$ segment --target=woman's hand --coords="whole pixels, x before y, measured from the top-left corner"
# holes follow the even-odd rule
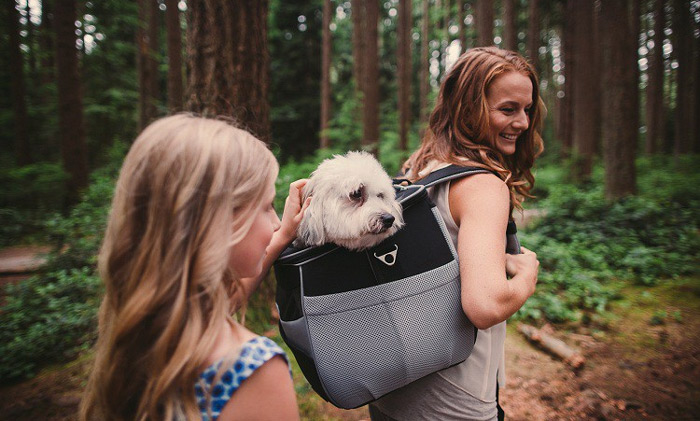
[[[521,247],[522,254],[510,255],[512,254],[506,254],[506,272],[511,278],[520,275],[526,282],[527,286],[529,286],[528,297],[534,293],[536,284],[539,265],[536,253],[524,247]]]
[[[308,179],[300,179],[290,183],[289,193],[286,199],[280,228],[278,231],[282,242],[289,244],[296,238],[296,232],[305,211],[308,207],[312,197],[307,198],[302,204],[302,190],[308,181]]]

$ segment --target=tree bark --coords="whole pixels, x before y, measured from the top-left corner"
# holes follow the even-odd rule
[[[537,71],[540,68],[539,61],[540,33],[540,17],[538,0],[530,0],[528,8],[528,22],[527,55],[529,57],[530,61]]]
[[[458,37],[460,42],[460,50],[462,54],[467,50],[466,29],[464,20],[465,18],[464,9],[465,5],[463,0],[458,0],[457,3],[458,27],[459,35]]]
[[[691,143],[693,128],[691,122],[691,78],[692,72],[691,67],[691,51],[693,36],[690,30],[690,5],[688,0],[674,0],[673,7],[673,45],[678,64],[677,73],[675,117],[676,121],[674,143],[674,155],[686,154],[692,150]]]
[[[180,22],[180,12],[178,8],[178,0],[166,0],[166,21],[167,39],[168,61],[168,107],[171,113],[183,110],[183,89],[182,66],[182,36]]]
[[[54,68],[54,51],[55,47],[54,43],[53,14],[53,0],[42,0],[41,4],[42,12],[42,20],[39,29],[39,47],[42,54],[40,59],[41,75],[41,80],[44,85],[52,84],[55,79]]]
[[[695,39],[695,68],[694,101],[694,113],[695,117],[694,132],[693,153],[700,154],[700,118],[696,118],[700,111],[700,38]],[[700,31],[700,23],[696,21],[696,31]]]
[[[576,350],[568,346],[564,342],[545,333],[532,326],[524,324],[518,324],[518,330],[530,341],[562,360],[575,369],[581,369],[585,364],[585,358]]]
[[[632,115],[632,120],[629,127],[633,129],[635,150],[636,156],[637,146],[639,142],[640,114],[640,92],[639,43],[641,28],[641,0],[629,0],[628,17],[630,35],[629,36],[629,46],[626,48],[629,55],[629,60],[628,65],[632,74],[630,77],[629,98]]]
[[[148,34],[148,52],[147,59],[150,70],[151,77],[150,81],[151,85],[150,89],[151,95],[152,119],[157,118],[157,99],[159,98],[160,90],[158,65],[159,45],[160,13],[158,0],[146,0],[148,5],[148,24],[147,28]]]
[[[503,0],[504,20],[504,48],[513,51],[518,51],[517,45],[517,28],[516,19],[517,13],[515,0]]]
[[[412,43],[411,35],[412,19],[411,0],[399,0],[398,11],[398,49],[397,53],[398,57],[398,80],[399,90],[398,94],[399,128],[399,149],[402,151],[407,151],[408,145],[408,135],[410,124],[411,105],[410,107],[412,55],[411,47]]]
[[[320,127],[320,148],[327,148],[331,145],[327,132],[329,125],[331,110],[331,93],[330,78],[331,56],[331,35],[330,28],[332,9],[331,0],[323,0],[322,55],[321,78],[321,96]]]
[[[365,3],[365,10],[366,24],[365,39],[366,55],[364,64],[365,70],[364,74],[365,78],[363,83],[365,91],[363,114],[363,136],[361,144],[366,149],[378,157],[379,151],[378,147],[379,139],[379,73],[378,34],[379,12],[379,2],[372,0],[367,0]]]
[[[593,30],[594,8],[594,0],[574,0],[573,5],[573,12],[575,16],[575,22],[573,30],[574,40],[574,46],[572,50],[575,56],[571,74],[573,80],[572,117],[572,143],[576,161],[574,178],[580,181],[590,177],[593,157],[595,153],[600,115],[599,110],[596,106],[596,98],[599,94],[600,84],[595,67],[596,59],[596,46],[590,42],[590,36]]]
[[[420,120],[423,125],[427,124],[430,110],[428,108],[428,96],[430,88],[428,71],[429,61],[429,23],[430,19],[429,14],[429,0],[423,0],[423,7],[421,31],[421,46],[420,69],[419,75],[420,115]]]
[[[648,76],[648,82],[646,90],[646,121],[645,154],[655,154],[659,149],[663,132],[664,112],[663,101],[664,67],[662,47],[663,47],[665,19],[664,6],[664,0],[654,0],[653,11],[653,26],[654,30],[653,41],[654,45],[649,55]]]
[[[364,35],[366,31],[365,0],[351,0],[351,13],[353,25],[352,39],[353,49],[353,76],[356,86],[356,90],[360,99],[360,109],[364,98],[364,88],[363,84],[365,79],[364,73],[365,65],[364,66],[366,46],[365,47],[366,40]]]
[[[494,30],[494,6],[492,0],[476,0],[475,9],[475,14],[477,34],[477,39],[476,46],[490,46],[494,44],[493,34]]]
[[[267,20],[268,2],[264,0],[241,0],[234,2],[223,0],[188,0],[187,53],[188,76],[186,109],[207,116],[222,115],[231,117],[261,140],[268,142],[270,133],[269,108],[267,97],[269,56],[267,48]]]
[[[11,79],[11,89],[14,119],[14,126],[15,140],[14,145],[15,161],[18,166],[22,166],[32,163],[31,149],[29,144],[26,93],[24,73],[24,61],[20,48],[19,17],[14,0],[6,0],[6,6],[7,26],[9,34],[9,71]]]
[[[567,159],[570,157],[572,148],[572,127],[573,87],[574,83],[573,70],[575,67],[575,58],[574,47],[575,41],[573,28],[575,24],[574,2],[577,0],[568,0],[564,6],[563,14],[562,45],[562,57],[564,81],[563,91],[564,95],[560,102],[558,132],[558,137],[561,141],[562,145],[561,150],[561,157]]]
[[[447,46],[449,46],[451,42],[451,37],[449,29],[450,25],[452,4],[450,0],[443,0],[445,1],[443,21],[444,37],[447,42]],[[446,51],[443,55],[446,56]]]
[[[64,168],[69,173],[67,202],[74,203],[78,200],[80,190],[88,186],[88,176],[87,153],[84,123],[82,89],[78,71],[78,52],[76,45],[75,23],[76,19],[76,0],[64,0],[54,13],[54,20],[56,39],[56,54],[58,101],[58,117],[62,160]]]
[[[32,8],[28,0],[25,7],[27,21],[26,26],[27,35],[25,44],[29,47],[28,56],[29,74],[31,79],[36,73],[37,68],[36,61],[36,57],[38,52],[37,47],[35,42],[37,29],[31,19],[31,10]]]
[[[616,199],[636,192],[635,158],[637,131],[634,126],[636,111],[630,103],[630,98],[637,87],[629,48],[637,43],[632,40],[632,32],[629,18],[630,0],[617,0],[603,3],[601,16],[603,48],[602,84],[605,90],[605,101],[603,101],[603,121],[602,125],[603,153],[605,168],[605,194],[608,199]]]
[[[149,59],[150,53],[149,31],[147,29],[150,22],[149,18],[151,9],[150,4],[156,0],[138,0],[139,18],[139,28],[136,33],[137,55],[137,64],[139,79],[139,130],[145,128],[155,117],[156,112],[153,97],[153,83],[152,81],[155,76]]]

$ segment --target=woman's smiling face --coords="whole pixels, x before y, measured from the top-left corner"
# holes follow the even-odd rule
[[[490,137],[494,142],[495,148],[505,155],[511,155],[515,153],[517,140],[529,128],[529,114],[532,103],[533,88],[532,83],[528,77],[515,71],[510,71],[499,76],[491,83],[487,91],[486,99],[488,104],[489,114]]]

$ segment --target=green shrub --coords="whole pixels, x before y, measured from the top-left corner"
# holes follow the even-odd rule
[[[99,278],[95,276],[90,268],[85,267],[81,269],[64,270],[33,277],[16,285],[11,284],[6,287],[7,301],[0,311],[0,383],[32,376],[43,365],[73,357],[77,351],[87,344],[91,344],[95,337],[96,317],[101,286]]]
[[[544,196],[536,205],[547,213],[520,235],[523,245],[537,252],[541,263],[539,281],[536,293],[517,314],[515,318],[536,318],[544,316],[551,321],[581,320],[586,314],[604,312],[610,300],[615,298],[619,279],[645,285],[652,285],[664,278],[696,275],[700,269],[700,237],[698,233],[700,217],[700,192],[696,187],[699,180],[698,171],[683,158],[679,164],[663,159],[656,161],[640,159],[639,184],[640,194],[611,202],[604,199],[601,167],[596,167],[591,182],[583,186],[575,186],[564,181],[567,175],[560,167],[538,169],[538,194]]]

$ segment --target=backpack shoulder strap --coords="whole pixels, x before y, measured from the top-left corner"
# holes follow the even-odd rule
[[[487,173],[492,171],[483,168],[475,167],[465,167],[454,165],[449,165],[449,166],[433,172],[427,176],[415,182],[414,184],[423,185],[427,187],[431,187],[444,182],[455,179],[466,177],[466,176],[478,173]]]

